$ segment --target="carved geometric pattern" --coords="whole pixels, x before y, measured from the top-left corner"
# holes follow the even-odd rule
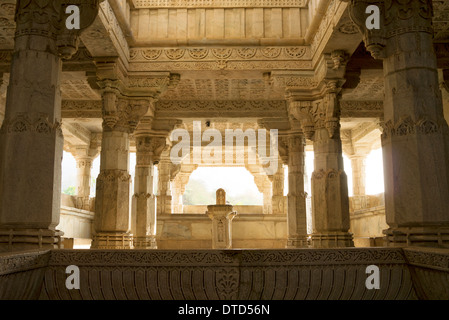
[[[170,89],[161,95],[160,100],[167,100],[248,100],[280,100],[284,99],[285,93],[282,88],[273,88],[266,83],[264,79],[221,79],[196,79],[182,78],[176,88]]]
[[[341,117],[354,117],[358,118],[365,117],[370,117],[379,118],[383,117],[383,101],[365,101],[341,100],[340,103],[341,113]]]

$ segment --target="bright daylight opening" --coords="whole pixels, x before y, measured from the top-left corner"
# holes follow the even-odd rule
[[[366,195],[372,195],[382,193],[384,192],[384,178],[383,167],[382,150],[383,149],[379,148],[373,151],[367,156],[366,163],[366,181],[365,179],[366,187]]]
[[[263,194],[259,192],[255,183],[252,174],[243,167],[200,167],[194,171],[191,175],[183,197],[183,205],[208,205],[216,203],[216,189],[223,188],[226,192],[226,198],[229,203],[233,205],[263,205]]]

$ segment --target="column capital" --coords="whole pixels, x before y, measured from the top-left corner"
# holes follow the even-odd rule
[[[137,166],[144,165],[151,165],[160,161],[160,157],[163,151],[167,146],[167,138],[162,136],[156,136],[148,134],[143,135],[137,135],[135,139],[136,140],[137,162]]]
[[[315,137],[315,130],[326,128],[330,138],[333,138],[339,130],[340,110],[337,82],[333,81],[328,82],[326,91],[320,100],[306,101],[290,101],[288,109],[290,115],[297,119],[301,124],[303,132],[306,138],[313,141]]]
[[[413,32],[424,32],[433,35],[432,20],[433,13],[431,0],[424,0],[403,2],[399,0],[384,1],[382,0],[350,0],[349,13],[351,18],[363,36],[364,43],[367,49],[375,59],[383,59],[387,57],[385,50],[388,39],[403,34]],[[366,20],[368,16],[365,9],[370,5],[376,5],[380,10],[380,29],[368,29],[366,26]]]
[[[75,54],[78,49],[79,37],[83,31],[93,23],[98,13],[99,5],[103,0],[73,0],[68,3],[63,1],[55,0],[42,0],[38,1],[18,0],[17,3],[15,16],[16,26],[16,49],[29,49],[43,51],[48,51],[63,58],[68,59]],[[80,22],[79,29],[68,29],[66,26],[66,21],[71,14],[66,12],[69,5],[74,5],[78,7],[80,11]],[[48,38],[50,42],[41,41],[37,42],[35,41],[21,40],[27,36],[36,36]]]

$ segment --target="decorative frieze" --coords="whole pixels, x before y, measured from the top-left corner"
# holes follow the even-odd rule
[[[31,114],[23,113],[16,113],[14,118],[5,118],[4,123],[1,130],[2,133],[15,134],[27,133],[48,134],[52,134],[56,133],[62,137],[61,123],[57,121],[51,121],[49,115],[43,113],[35,114],[31,118]]]
[[[418,134],[419,135],[427,135],[447,132],[447,124],[443,118],[438,122],[428,118],[422,118],[415,121],[409,117],[404,117],[395,123],[391,119],[386,122],[381,122],[382,130],[383,128],[381,137],[383,141],[387,140],[394,136],[398,137]]]
[[[366,117],[369,118],[383,118],[383,101],[369,101],[347,100],[340,100],[341,117],[360,118]]]
[[[286,60],[307,60],[310,56],[310,49],[306,46],[300,47],[237,47],[209,48],[205,47],[195,48],[154,48],[150,49],[144,48],[134,48],[130,49],[130,62],[155,61],[200,61],[223,60],[233,61],[246,60],[275,60],[279,61]]]
[[[302,8],[307,5],[307,1],[303,0],[195,0],[191,1],[179,0],[133,0],[134,7],[137,9],[172,8],[247,8],[276,8],[295,7]]]

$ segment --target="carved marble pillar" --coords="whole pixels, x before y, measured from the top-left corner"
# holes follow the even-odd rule
[[[364,153],[357,152],[356,154],[348,156],[351,161],[352,172],[353,190],[353,196],[365,196],[366,192],[366,173],[365,175],[366,167],[366,158],[368,153],[364,152]]]
[[[313,247],[348,247],[353,246],[352,234],[348,232],[350,226],[349,217],[349,204],[347,180],[343,165],[342,146],[340,137],[339,108],[337,95],[339,91],[336,80],[327,81],[323,100],[312,101],[294,101],[290,103],[290,111],[301,123],[305,136],[313,141],[314,155],[314,170],[311,180],[312,202],[312,220],[313,230],[311,238]]]
[[[305,178],[305,139],[303,135],[298,134],[288,136],[288,181],[289,191],[287,197],[287,201],[288,207],[287,216],[288,232],[287,247],[290,248],[308,247],[307,240],[307,224],[306,195],[304,182]]]
[[[182,197],[180,181],[179,179],[174,179],[172,182],[171,186],[172,194],[172,212],[175,213],[182,213],[183,209],[182,201]]]
[[[158,165],[158,178],[159,176],[158,184],[157,207],[157,215],[166,214],[172,214],[172,196],[170,180],[170,176],[171,162],[169,158],[163,157],[160,161]]]
[[[363,33],[365,45],[375,58],[383,59],[385,88],[383,133],[381,137],[384,163],[386,220],[390,228],[384,231],[386,244],[392,246],[400,245],[449,246],[449,129],[443,115],[441,92],[439,87],[435,52],[433,47],[432,4],[430,0],[390,1],[373,3],[382,7],[380,30],[366,30],[364,12],[370,1],[353,0],[350,7],[351,17]]]
[[[272,209],[272,194],[273,190],[272,189],[272,183],[270,183],[266,181],[264,181],[263,184],[263,193],[262,191],[263,197],[263,213],[266,214],[271,214],[273,213]]]
[[[0,251],[10,251],[34,249],[51,249],[60,246],[61,232],[55,229],[59,222],[61,189],[61,164],[63,149],[63,137],[61,127],[61,104],[60,81],[62,69],[61,57],[70,58],[77,50],[78,37],[81,31],[91,24],[98,11],[98,1],[91,1],[89,5],[76,0],[71,4],[79,5],[85,14],[81,19],[80,30],[70,31],[65,28],[65,5],[55,0],[28,1],[18,0],[15,19],[16,23],[15,44],[11,66],[10,83],[7,96],[5,116],[0,136]]]
[[[98,152],[98,148],[95,146],[78,146],[74,148],[74,156],[76,161],[77,169],[77,184],[76,207],[80,209],[90,211],[90,203],[91,181],[91,172],[93,160],[97,156]]]
[[[271,199],[272,203],[272,214],[285,214],[284,206],[285,202],[284,191],[284,169],[281,161],[279,159],[279,166],[277,171],[272,177],[272,195]]]
[[[115,81],[109,81],[104,84],[102,95],[103,99],[103,133],[101,150],[100,173],[97,179],[94,226],[95,232],[92,243],[92,248],[113,249],[128,249],[133,247],[133,236],[129,231],[130,226],[129,207],[129,194],[131,179],[129,172],[129,136],[135,129],[139,120],[147,111],[150,104],[149,100],[142,99],[136,100],[122,96],[117,88]]]
[[[142,249],[157,249],[156,238],[156,221],[155,198],[153,191],[153,185],[154,163],[160,155],[160,151],[165,147],[166,137],[153,136],[148,134],[136,134],[136,155],[137,159],[135,173],[134,197],[133,202],[135,206],[135,228],[134,247]]]

